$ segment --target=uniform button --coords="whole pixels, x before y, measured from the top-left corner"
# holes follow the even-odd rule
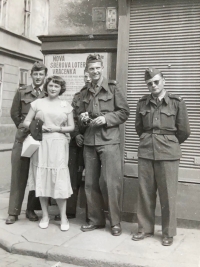
[[[155,120],[158,120],[158,118],[155,118]]]
[[[94,105],[97,106],[97,104]]]

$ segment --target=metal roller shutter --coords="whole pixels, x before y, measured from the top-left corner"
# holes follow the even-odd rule
[[[200,182],[200,1],[194,0],[188,1],[166,0],[154,0],[150,1],[146,0],[132,0],[130,6],[130,24],[129,47],[128,72],[127,93],[127,97],[131,111],[131,115],[126,124],[125,143],[125,175],[132,176],[137,173],[136,169],[137,165],[137,151],[139,140],[134,128],[136,104],[139,98],[149,92],[144,82],[144,71],[147,67],[152,66],[156,67],[163,71],[166,81],[166,89],[170,92],[182,96],[187,104],[191,128],[191,135],[187,141],[182,145],[182,156],[180,164],[180,180],[195,182]]]

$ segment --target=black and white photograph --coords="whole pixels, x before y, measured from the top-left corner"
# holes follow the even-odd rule
[[[187,267],[200,267],[200,61],[200,0],[0,0],[0,222],[0,267]]]

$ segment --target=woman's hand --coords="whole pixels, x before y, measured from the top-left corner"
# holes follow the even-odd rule
[[[57,126],[51,125],[53,126],[47,126],[49,127],[43,126],[43,132],[50,133],[56,132],[60,132],[60,128],[61,127]]]
[[[42,128],[42,132],[45,133],[51,132],[49,127],[47,127],[43,125]]]

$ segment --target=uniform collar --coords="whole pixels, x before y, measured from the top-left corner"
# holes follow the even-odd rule
[[[100,87],[107,91],[109,90],[108,83],[107,79],[104,77],[103,76],[101,80],[100,78],[97,84],[98,87],[100,88]],[[90,84],[89,82],[88,86],[88,90],[92,92],[94,92],[94,89],[91,82]]]
[[[168,97],[169,93],[165,90],[165,92],[161,97],[160,95],[159,100],[162,100],[163,99],[167,105],[169,102],[169,95]],[[146,101],[146,105],[149,105],[147,104],[151,101],[150,100],[154,99],[152,95],[150,93],[147,97]]]
[[[31,93],[33,96],[37,97],[36,91],[35,90],[33,86],[33,84],[32,84],[30,85],[29,85],[26,87],[25,94]],[[45,95],[44,91],[42,87],[39,87],[41,92],[39,96],[39,98],[41,98],[45,96]]]

